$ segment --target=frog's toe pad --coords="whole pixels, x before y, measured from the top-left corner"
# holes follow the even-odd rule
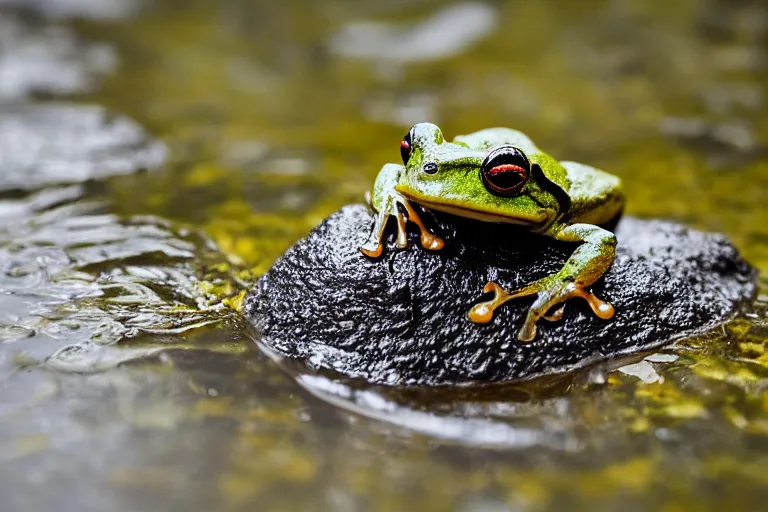
[[[523,326],[518,333],[518,340],[522,342],[531,342],[535,339],[537,332],[536,322],[526,322]]]
[[[559,321],[563,318],[565,307],[565,305],[563,305],[550,314],[541,317],[546,320],[551,322],[555,322]]]
[[[483,289],[483,293],[493,293],[494,297],[488,301],[482,302],[474,306],[470,311],[468,315],[471,321],[475,323],[487,323],[492,320],[494,310],[513,298],[522,297],[534,294],[538,288],[536,284],[528,286],[511,293],[508,292],[496,283],[491,281],[486,284]]]
[[[376,258],[380,257],[383,251],[384,244],[380,242],[378,243],[367,243],[360,248],[361,252],[365,255],[372,258]]]
[[[490,322],[493,317],[494,310],[501,305],[504,293],[504,291],[496,282],[487,282],[483,289],[483,293],[493,293],[494,295],[493,299],[479,303],[472,307],[468,314],[469,319],[473,322],[479,324],[485,324]]]
[[[426,231],[422,231],[420,239],[422,247],[428,250],[433,251],[439,251],[446,245],[443,239]]]
[[[614,307],[609,303],[600,299],[592,293],[580,288],[580,293],[574,295],[584,298],[588,303],[595,315],[604,320],[611,319],[615,313]]]
[[[468,314],[470,320],[474,323],[480,324],[484,324],[488,323],[492,320],[494,307],[493,309],[492,303],[487,302],[483,302],[478,304],[471,308]]]

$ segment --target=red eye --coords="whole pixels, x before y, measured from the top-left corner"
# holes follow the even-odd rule
[[[400,145],[400,150],[402,159],[404,164],[407,164],[407,162],[409,158],[411,149],[410,144],[405,140],[403,140]]]
[[[400,147],[400,151],[404,166],[405,164],[406,166],[410,157],[412,146],[412,130],[410,130],[401,142]]]
[[[505,197],[513,196],[520,192],[527,181],[530,173],[530,164],[524,153],[518,148],[511,146],[500,146],[491,151],[483,162],[481,169],[481,176],[486,189],[494,195]]]

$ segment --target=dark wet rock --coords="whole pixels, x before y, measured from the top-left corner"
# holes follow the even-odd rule
[[[33,94],[66,95],[90,92],[101,83],[102,77],[115,68],[117,58],[112,48],[104,44],[82,42],[70,27],[41,22],[15,15],[0,13],[0,99],[19,99]]]
[[[63,104],[24,104],[20,105],[0,105],[0,192],[11,190],[30,190],[49,185],[75,183],[159,167],[165,160],[166,150],[164,145],[149,138],[142,128],[132,120],[119,115],[114,115],[100,107]]]
[[[730,317],[739,304],[754,295],[755,272],[723,236],[695,231],[667,222],[623,218],[617,232],[619,243],[615,265],[592,291],[615,305],[616,317],[606,322],[595,317],[582,300],[568,301],[563,321],[554,323],[540,322],[538,339],[527,345],[515,337],[531,300],[509,301],[488,325],[475,325],[466,318],[468,309],[481,299],[481,288],[491,279],[512,290],[558,270],[576,246],[555,243],[543,237],[527,234],[512,226],[492,225],[448,217],[437,219],[447,243],[444,251],[429,254],[416,245],[407,251],[387,250],[379,261],[368,260],[359,251],[373,219],[363,206],[349,206],[334,214],[284,254],[264,276],[246,302],[244,311],[261,343],[279,355],[302,360],[312,369],[331,369],[346,375],[384,384],[432,385],[515,380],[570,370],[596,360],[657,347],[678,338],[707,330]]]

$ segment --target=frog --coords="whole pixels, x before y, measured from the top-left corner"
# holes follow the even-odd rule
[[[616,235],[606,227],[620,217],[626,199],[618,177],[588,165],[570,161],[559,161],[538,148],[530,138],[521,131],[501,127],[484,129],[447,141],[438,125],[424,122],[413,126],[400,143],[401,163],[387,163],[380,170],[366,199],[374,214],[371,230],[359,250],[370,259],[379,258],[386,247],[388,222],[394,218],[396,226],[395,250],[408,248],[407,222],[418,227],[420,244],[426,251],[439,251],[445,247],[445,240],[427,227],[421,216],[426,211],[437,211],[484,222],[514,224],[524,230],[562,242],[579,244],[559,271],[510,292],[495,281],[489,281],[481,291],[486,297],[493,293],[492,298],[475,304],[468,312],[468,319],[477,325],[492,322],[495,310],[513,299],[535,296],[516,338],[522,342],[531,342],[536,338],[538,321],[543,320],[555,322],[563,318],[566,300],[583,298],[598,318],[608,320],[614,316],[615,308],[588,290],[607,272],[614,262],[617,242]]]

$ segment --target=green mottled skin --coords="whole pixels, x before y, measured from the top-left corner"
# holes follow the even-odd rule
[[[507,292],[494,283],[489,283],[484,291],[496,293],[494,299],[477,305],[470,311],[469,318],[478,323],[490,322],[494,309],[510,299],[530,295],[537,295],[518,337],[526,342],[535,338],[537,321],[541,318],[555,321],[563,315],[562,307],[549,316],[549,310],[573,297],[581,297],[587,300],[596,314],[605,319],[612,317],[613,308],[585,290],[605,273],[613,262],[616,242],[615,234],[598,226],[615,218],[624,207],[619,178],[594,168],[573,162],[560,162],[542,151],[523,133],[505,128],[492,128],[457,137],[451,142],[446,142],[440,129],[432,124],[420,123],[411,130],[410,154],[406,165],[386,164],[377,176],[370,202],[378,215],[369,239],[362,249],[365,254],[376,258],[383,250],[384,229],[389,218],[394,216],[398,225],[397,248],[407,247],[404,225],[406,218],[397,206],[403,206],[409,219],[422,229],[422,246],[436,251],[444,246],[442,240],[428,232],[408,202],[414,202],[426,208],[491,222],[513,223],[558,240],[581,244],[559,272],[514,292]],[[501,145],[512,145],[527,155],[531,168],[530,176],[518,193],[512,197],[502,197],[488,191],[480,176],[481,166],[489,151]],[[436,164],[437,172],[429,173],[424,171],[425,164]]]

